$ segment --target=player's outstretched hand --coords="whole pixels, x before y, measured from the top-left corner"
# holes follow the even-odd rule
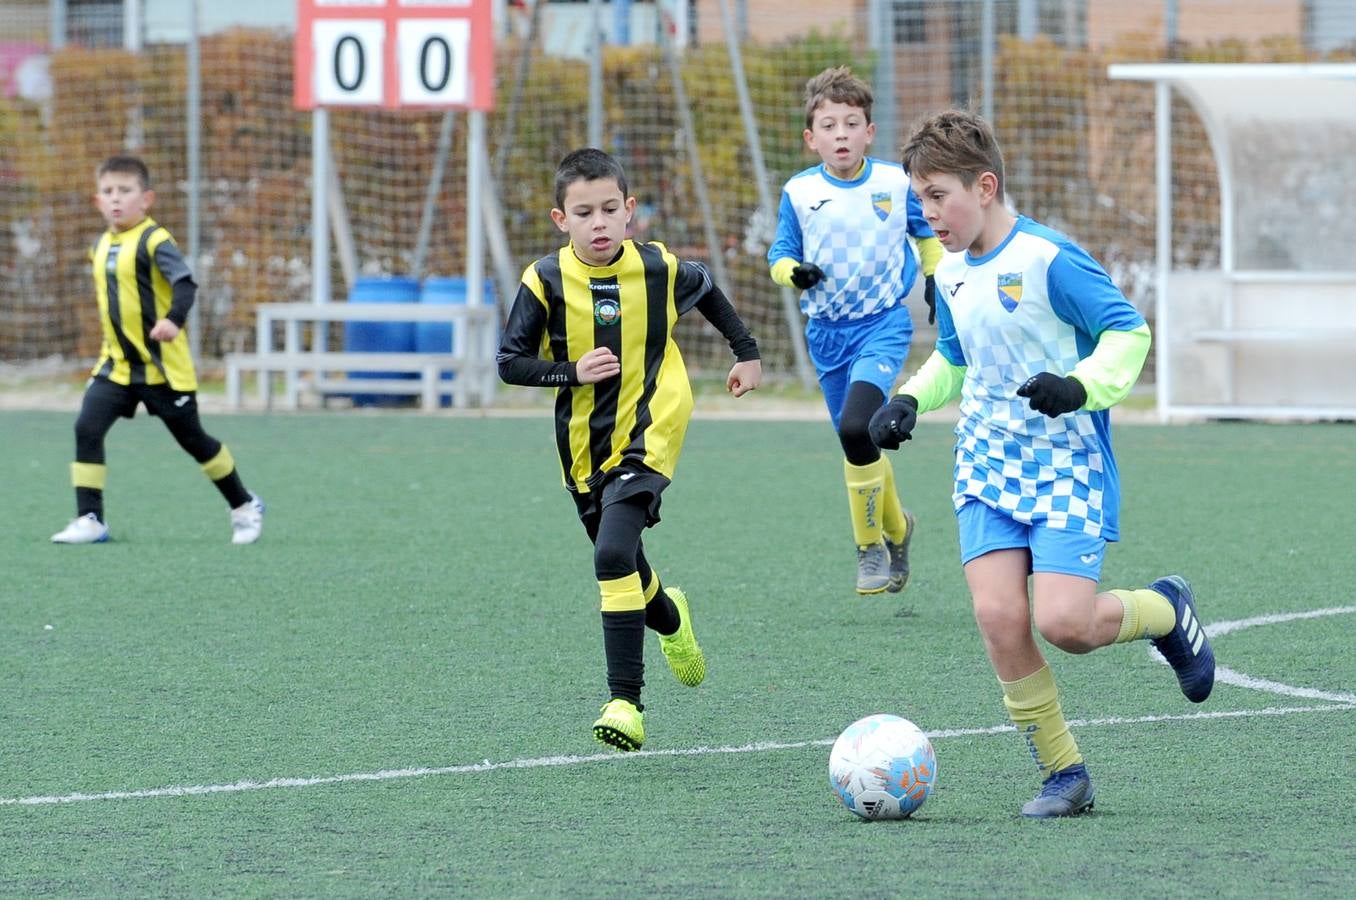
[[[928,309],[928,324],[935,324],[936,318],[936,289],[935,278],[932,276],[925,276],[924,295],[924,300]]]
[[[1073,376],[1059,376],[1049,372],[1042,372],[1030,378],[1018,388],[1017,395],[1029,399],[1031,408],[1052,418],[1080,409],[1087,400],[1086,388]]]
[[[801,263],[792,269],[790,276],[793,284],[799,289],[804,290],[810,289],[820,283],[825,277],[824,271],[813,263]]]
[[[599,347],[591,350],[582,355],[576,363],[576,374],[580,384],[590,384],[595,383],[620,374],[620,361],[613,351],[606,347]]]
[[[755,359],[735,363],[728,375],[726,385],[729,392],[736,398],[756,389],[761,385],[761,360]]]
[[[917,400],[908,394],[896,394],[889,402],[878,409],[871,417],[868,427],[869,435],[876,446],[882,449],[891,450],[898,449],[902,442],[911,439],[911,433],[917,423]]]

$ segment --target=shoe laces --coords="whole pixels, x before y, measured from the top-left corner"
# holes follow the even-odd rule
[[[1088,779],[1087,770],[1083,765],[1077,764],[1053,773],[1045,779],[1038,797],[1051,796],[1063,796],[1076,788]]]
[[[858,549],[858,556],[859,566],[865,565],[874,573],[887,573],[890,565],[891,555],[882,542],[868,547]]]

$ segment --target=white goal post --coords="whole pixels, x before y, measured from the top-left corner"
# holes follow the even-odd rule
[[[1155,330],[1157,404],[1160,419],[1215,418],[1307,420],[1356,418],[1356,151],[1356,64],[1126,64],[1107,67],[1110,79],[1146,81],[1156,85],[1157,289]],[[1172,101],[1174,91],[1191,105],[1209,137],[1218,172],[1220,204],[1219,260],[1215,268],[1173,258]]]

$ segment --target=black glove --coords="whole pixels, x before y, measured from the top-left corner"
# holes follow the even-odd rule
[[[908,394],[897,394],[886,404],[881,407],[872,415],[868,427],[869,436],[874,444],[881,449],[891,450],[898,449],[902,441],[911,439],[911,433],[917,422],[917,400]]]
[[[934,276],[925,276],[924,297],[925,302],[928,308],[928,324],[935,324],[936,318],[936,286]]]
[[[793,268],[791,272],[791,280],[795,287],[802,290],[810,289],[821,282],[825,276],[824,272],[816,265],[812,263],[801,263]]]
[[[1053,418],[1079,409],[1087,402],[1087,392],[1083,385],[1073,376],[1060,376],[1047,372],[1042,372],[1030,378],[1019,387],[1016,393],[1019,397],[1029,398],[1031,409]]]

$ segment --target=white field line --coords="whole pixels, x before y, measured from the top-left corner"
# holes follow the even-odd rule
[[[1294,686],[1249,675],[1217,664],[1215,681],[1279,695],[1312,700],[1321,700],[1344,704],[1356,703],[1356,694],[1332,692]],[[1356,606],[1345,606],[1298,612],[1265,615],[1236,620],[1229,620],[1204,626],[1206,634],[1213,639],[1223,635],[1254,627],[1346,614],[1356,613]],[[1167,666],[1166,659],[1151,646],[1149,650],[1150,657]]]
[[[757,742],[736,746],[637,751],[629,754],[609,753],[541,757],[440,767],[395,769],[327,776],[280,778],[263,781],[243,780],[228,784],[183,786],[95,793],[0,798],[0,807],[57,805],[106,800],[130,800],[232,793],[285,788],[303,788],[335,784],[468,774],[503,770],[544,768],[599,763],[618,763],[648,758],[760,753],[832,745],[834,738],[788,742]],[[1283,707],[1130,717],[1114,717],[1074,720],[1067,723],[1072,727],[1101,727],[1165,722],[1245,718],[1356,710],[1356,703],[1319,706]],[[1015,730],[1010,723],[987,727],[949,729],[927,732],[934,739],[1003,734]]]

